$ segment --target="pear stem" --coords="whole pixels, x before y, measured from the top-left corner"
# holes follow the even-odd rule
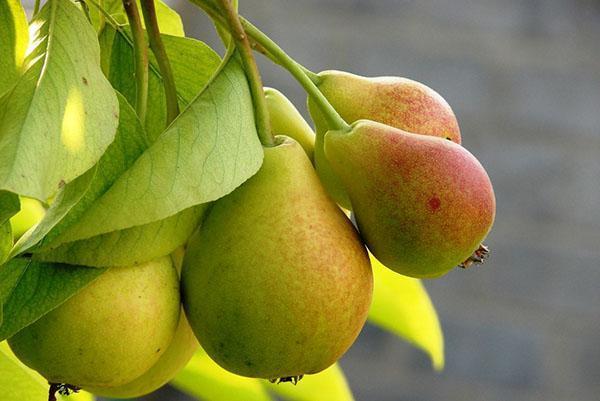
[[[148,49],[138,9],[135,0],[123,0],[123,4],[132,31],[134,51],[136,88],[136,102],[135,107],[138,117],[142,123],[144,123],[147,109],[148,87],[148,81],[149,77],[148,68]]]
[[[270,120],[261,77],[253,53],[251,46],[246,33],[240,21],[237,11],[230,0],[219,0],[226,22],[231,33],[231,36],[240,54],[249,83],[254,105],[254,111],[258,135],[263,146],[270,147],[275,146],[275,140],[272,134],[270,124]]]
[[[288,71],[300,84],[320,109],[327,121],[328,127],[333,130],[347,132],[351,130],[350,125],[344,120],[321,92],[316,85],[320,79],[317,75],[307,69],[298,63],[286,53],[271,39],[250,22],[240,16],[239,19],[245,31],[256,43],[254,46],[260,52]],[[209,0],[192,0],[192,2],[201,8],[217,23],[224,25],[223,16],[211,5]]]
[[[147,30],[150,47],[156,58],[160,72],[162,76],[166,99],[167,115],[166,125],[168,126],[179,114],[179,108],[175,83],[171,66],[162,40],[160,34],[155,7],[154,0],[142,0],[141,4],[143,15]]]
[[[32,14],[32,16],[34,16],[39,12],[41,3],[41,0],[35,0],[34,6]]]

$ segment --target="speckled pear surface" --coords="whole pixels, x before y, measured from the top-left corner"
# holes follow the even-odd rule
[[[412,133],[447,138],[457,143],[461,142],[460,130],[455,116],[449,105],[437,92],[423,84],[406,78],[396,77],[380,77],[368,78],[345,72],[332,70],[319,73],[318,87],[344,120],[351,123],[361,119],[367,119],[395,127]],[[324,136],[328,129],[326,121],[314,102],[309,97],[308,105],[311,116],[314,120],[317,133],[315,149],[315,162],[318,173],[327,189],[338,203],[346,208],[350,208],[349,200],[338,177],[333,173],[324,153]]]
[[[136,266],[111,268],[82,290],[64,303],[8,340],[10,347],[21,361],[44,376],[51,383],[66,383],[80,387],[101,386],[118,386],[132,381],[147,371],[156,363],[172,341],[179,319],[180,306],[179,283],[177,274],[169,256]]]
[[[489,177],[477,159],[464,148],[446,139],[413,134],[371,121],[361,120],[353,124],[350,133],[331,131],[325,135],[325,153],[335,172],[341,179],[349,196],[358,226],[362,236],[373,255],[387,267],[405,275],[424,278],[440,276],[464,261],[476,250],[491,228],[495,214],[495,198]]]
[[[157,362],[147,371],[139,377],[131,382],[120,386],[112,387],[86,387],[84,390],[100,396],[112,398],[133,398],[142,396],[150,393],[158,389],[168,383],[189,361],[199,346],[199,345],[182,310],[180,316],[180,320],[174,336],[168,347]]]
[[[310,126],[290,100],[278,90],[273,88],[265,88],[264,91],[270,118],[271,128],[274,134],[285,135],[290,137],[298,142],[304,149],[311,162],[314,160],[315,134]]]
[[[184,306],[192,328],[203,348],[222,367],[239,375],[271,379],[316,373],[333,364],[354,342],[366,319],[372,296],[372,273],[367,253],[351,223],[325,192],[301,146],[290,138],[278,137],[282,143],[265,149],[264,162],[259,172],[231,194],[215,202],[200,230],[190,241],[184,260],[182,282]]]

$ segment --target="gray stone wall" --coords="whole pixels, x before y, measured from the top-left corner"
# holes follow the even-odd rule
[[[425,356],[401,341],[370,326],[342,362],[358,401],[504,401],[508,400],[587,401],[600,398],[600,158],[600,2],[591,0],[423,0],[417,1],[371,0],[241,0],[241,11],[306,66],[315,71],[334,68],[366,75],[401,75],[421,81],[438,90],[454,108],[461,124],[465,144],[487,167],[496,189],[498,205],[497,223],[488,241],[494,251],[489,263],[475,270],[453,272],[444,278],[426,283],[440,314],[446,337],[447,368],[441,373],[432,372]],[[305,105],[303,91],[279,68],[262,61],[265,83],[285,91],[301,108]],[[188,33],[216,44],[211,25],[198,12],[184,12]]]

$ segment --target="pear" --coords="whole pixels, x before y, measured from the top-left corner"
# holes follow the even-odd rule
[[[229,195],[215,202],[199,230],[190,240],[183,264],[182,279],[183,303],[192,328],[202,347],[219,365],[229,371],[243,376],[272,379],[289,379],[321,371],[334,363],[352,344],[365,323],[372,295],[372,272],[367,254],[354,227],[326,193],[301,146],[289,137],[277,136],[277,146],[264,148],[264,162],[258,173]]]
[[[43,218],[46,212],[41,202],[35,199],[24,197],[20,197],[20,204],[21,208],[19,212],[10,218],[10,222],[15,239],[19,238],[32,227],[38,224]]]
[[[133,398],[142,396],[153,392],[166,384],[175,377],[178,372],[185,367],[195,352],[200,347],[183,312],[180,315],[179,323],[171,343],[155,364],[141,376],[131,382],[120,386],[112,387],[85,387],[84,389],[99,396],[113,398]]]
[[[341,71],[325,71],[318,74],[317,86],[343,119],[350,123],[363,119],[371,120],[395,127],[411,133],[442,137],[461,144],[460,130],[455,115],[446,101],[435,91],[423,84],[406,78],[396,77],[382,77],[368,78]],[[323,150],[324,136],[328,129],[326,121],[313,100],[308,98],[308,108],[316,127],[317,135],[315,150],[315,163],[318,174],[328,191],[337,202],[346,209],[350,209],[350,202],[341,182],[331,169]]]
[[[414,134],[379,123],[365,120],[353,123],[351,132],[329,131],[325,136],[325,153],[335,173],[341,180],[349,196],[356,221],[363,239],[374,256],[386,266],[404,275],[421,278],[430,278],[439,276],[465,261],[477,250],[493,224],[495,213],[495,197],[489,177],[477,159],[462,146],[441,138]]]
[[[25,328],[8,340],[11,349],[23,363],[40,373],[51,383],[63,383],[80,387],[114,387],[130,383],[153,367],[172,341],[178,324],[180,311],[179,282],[177,272],[168,256],[142,264],[126,267],[114,267],[109,269],[81,291],[31,325]]]
[[[186,366],[199,346],[183,310],[180,314],[179,322],[173,338],[168,347],[155,364],[141,376],[129,383],[115,387],[86,387],[85,390],[100,396],[112,398],[130,398],[139,397],[151,393],[163,386],[174,378],[179,371]],[[180,273],[185,252],[185,247],[181,246],[169,255],[178,274]]]
[[[314,158],[315,134],[310,126],[290,100],[277,89],[265,87],[264,92],[270,117],[271,128],[274,134],[283,134],[288,136],[295,140],[301,145],[312,163]]]

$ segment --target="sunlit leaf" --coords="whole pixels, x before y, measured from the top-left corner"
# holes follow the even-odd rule
[[[183,391],[201,400],[214,401],[268,401],[272,400],[260,380],[238,376],[223,369],[213,361],[208,356],[203,350],[199,350],[185,368],[172,380],[171,384]]]
[[[62,242],[69,242],[127,228],[146,224],[166,218],[193,206],[213,201],[229,193],[255,173],[262,163],[262,148],[256,134],[253,104],[245,74],[238,57],[227,57],[217,75],[160,137],[135,162],[80,218],[61,235]]]
[[[56,193],[60,187],[76,178],[94,165],[114,138],[118,121],[118,103],[113,90],[100,69],[100,53],[96,35],[83,14],[71,1],[49,0],[31,23],[31,43],[24,63],[27,69],[15,85],[0,98],[0,188],[23,195],[44,200]]]
[[[425,351],[430,357],[434,368],[438,370],[444,367],[444,342],[441,328],[436,311],[423,285],[420,280],[400,275],[385,267],[371,255],[374,277],[374,289],[373,300],[369,315],[369,321],[397,335]]]
[[[12,87],[22,72],[22,66],[28,42],[28,27],[25,12],[19,0],[1,0],[0,6],[0,95]]]
[[[269,389],[285,400],[294,401],[315,401],[319,400],[336,401],[353,401],[354,399],[345,377],[339,365],[335,364],[327,369],[315,375],[306,375],[295,386],[290,383],[285,383],[275,384],[264,381],[264,385]]]
[[[42,376],[31,370],[17,360],[11,352],[5,341],[0,344],[0,399],[3,401],[40,401],[48,399],[48,385]]]
[[[43,377],[20,362],[14,355],[8,346],[6,342],[0,342],[0,400],[5,401],[45,401],[48,397],[48,383]],[[57,394],[57,401],[93,401],[94,397],[90,394],[83,391],[66,397]]]

